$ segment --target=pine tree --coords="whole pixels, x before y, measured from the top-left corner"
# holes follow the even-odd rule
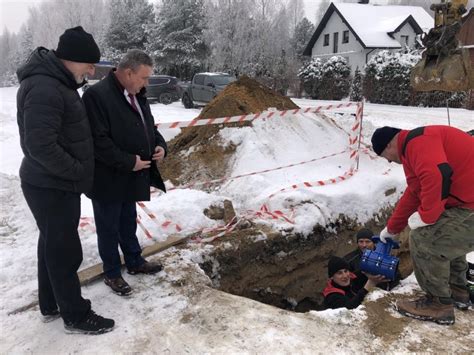
[[[362,90],[362,75],[358,67],[357,66],[355,73],[354,72],[354,77],[352,81],[350,92],[350,100],[353,101],[359,102],[363,99]]]
[[[154,21],[154,17],[153,6],[146,0],[115,0],[110,2],[111,23],[105,35],[105,44],[110,48],[112,55],[115,52],[123,53],[132,48],[145,49],[145,43],[147,42],[146,27],[152,25]]]
[[[157,14],[157,21],[155,25],[147,29],[148,39],[146,46],[147,51],[152,54],[154,58],[159,71],[167,74],[174,75],[182,79],[191,79],[193,74],[204,66],[204,62],[207,52],[207,48],[204,42],[203,34],[204,5],[203,0],[164,0]]]
[[[291,41],[291,45],[294,52],[297,58],[301,60],[303,55],[304,50],[308,44],[315,30],[314,26],[305,16],[297,25],[295,29],[294,35]]]

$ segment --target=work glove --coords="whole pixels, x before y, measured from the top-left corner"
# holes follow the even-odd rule
[[[417,211],[410,216],[408,220],[408,224],[411,230],[414,230],[418,228],[427,226],[432,224],[428,224],[424,222],[423,221],[418,211]]]
[[[387,227],[385,227],[380,233],[380,241],[384,243],[386,243],[388,238],[389,239],[396,240],[396,234],[393,234],[389,233]]]

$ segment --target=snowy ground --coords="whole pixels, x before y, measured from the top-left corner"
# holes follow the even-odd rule
[[[166,269],[157,276],[125,276],[135,291],[130,298],[121,298],[111,293],[103,283],[99,282],[83,288],[84,295],[92,300],[93,306],[98,313],[115,319],[117,326],[112,333],[96,337],[64,335],[61,320],[46,325],[39,321],[37,308],[8,317],[10,311],[36,300],[36,226],[19,189],[18,170],[22,158],[16,123],[15,88],[0,88],[0,237],[1,353],[224,353],[346,353],[372,351],[470,351],[474,335],[468,328],[474,319],[472,312],[456,313],[456,325],[448,327],[401,319],[388,308],[382,310],[394,323],[404,322],[394,339],[379,338],[369,327],[371,302],[354,311],[342,310],[297,314],[211,289],[209,280],[197,264],[212,245],[193,244],[182,250],[171,249],[159,256]],[[315,181],[339,176],[347,170],[351,163],[347,153],[295,167],[224,182],[221,188],[211,193],[190,189],[174,190],[165,195],[155,195],[147,205],[157,215],[159,222],[172,221],[170,228],[159,228],[142,213],[142,222],[156,241],[176,232],[174,227],[177,223],[185,233],[217,226],[218,222],[209,219],[202,214],[204,208],[228,198],[233,201],[239,215],[257,210],[264,202],[272,209],[282,210],[293,218],[295,231],[308,232],[314,224],[326,222],[342,213],[363,223],[381,208],[395,202],[405,185],[402,168],[362,153],[359,170],[351,179],[338,184],[279,193],[269,200],[269,195],[283,188],[305,181]],[[238,145],[230,176],[273,168],[316,158],[347,149],[347,132],[354,121],[351,108],[321,116],[301,115],[292,119],[277,119],[266,122],[257,120],[253,127],[222,129],[223,141]],[[364,111],[364,139],[366,143],[376,126],[392,125],[410,129],[422,125],[447,123],[446,108],[433,109],[366,104]],[[199,109],[187,110],[178,102],[168,106],[158,104],[151,106],[157,122],[192,119],[199,114]],[[84,254],[83,268],[99,262],[94,230],[89,224],[80,229]],[[466,130],[474,128],[474,113],[461,109],[451,109],[451,125]],[[411,293],[418,288],[412,275],[393,295]],[[93,216],[90,202],[84,197],[82,214],[87,222]],[[301,107],[318,106],[329,103],[314,100],[293,100]],[[267,222],[275,228],[289,228],[284,220]],[[371,300],[385,299],[390,296],[378,290],[371,296]],[[169,140],[180,131],[176,129],[161,132]],[[139,230],[139,238],[144,246],[153,243]],[[385,197],[385,191],[394,187],[398,193]],[[449,341],[457,342],[455,349],[449,346]],[[468,256],[474,262],[474,252]]]

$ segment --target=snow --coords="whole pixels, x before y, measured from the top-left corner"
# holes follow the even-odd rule
[[[400,48],[400,43],[396,40],[390,37],[389,33],[394,31],[401,24],[411,15],[425,33],[434,26],[434,20],[423,8],[415,6],[376,6],[369,4],[337,3],[333,5],[335,5],[338,10],[362,41],[366,47],[391,48]],[[370,26],[367,26],[368,21],[370,22]]]
[[[135,291],[129,298],[116,296],[100,281],[82,288],[84,296],[90,299],[97,313],[115,319],[117,325],[113,332],[100,336],[64,335],[62,321],[42,324],[37,307],[14,315],[8,313],[37,299],[36,262],[37,227],[21,193],[18,172],[22,157],[18,135],[15,98],[17,88],[0,88],[0,199],[0,291],[2,298],[0,309],[0,353],[295,353],[360,353],[369,351],[407,352],[432,333],[441,339],[457,336],[456,329],[418,322],[412,323],[397,342],[385,348],[383,342],[368,330],[365,321],[368,316],[364,305],[353,311],[343,309],[297,314],[212,289],[210,281],[198,265],[213,247],[206,244],[189,244],[183,249],[170,249],[152,258],[161,260],[166,268],[156,276],[124,276]],[[139,229],[138,234],[141,245],[149,245],[174,233],[176,223],[186,233],[219,226],[219,222],[207,218],[202,212],[204,208],[231,198],[239,215],[249,215],[265,202],[272,210],[281,209],[295,221],[294,231],[308,233],[316,223],[324,224],[342,213],[363,223],[384,206],[393,205],[405,186],[402,167],[362,153],[359,171],[347,181],[333,185],[288,191],[269,197],[272,193],[296,183],[319,180],[341,175],[352,164],[346,153],[311,163],[225,182],[221,188],[208,192],[197,189],[177,189],[165,194],[154,194],[147,207],[155,213],[159,224],[171,220],[171,227],[160,228],[140,210],[141,220],[154,237],[150,241]],[[225,144],[235,143],[237,148],[229,176],[273,168],[316,158],[347,149],[347,132],[353,123],[354,108],[345,108],[319,115],[301,114],[292,118],[255,121],[253,127],[222,129],[220,134]],[[446,109],[365,104],[363,129],[364,147],[376,126],[391,125],[409,129],[428,124],[447,124]],[[190,120],[200,114],[198,109],[186,110],[177,102],[167,106],[159,104],[151,105],[157,122]],[[95,230],[90,225],[80,228],[84,259],[81,269],[95,264],[99,261]],[[450,109],[451,125],[465,130],[474,129],[473,113],[461,109]],[[413,274],[394,290],[394,294],[410,294],[419,289]],[[320,106],[339,102],[294,99],[300,107]],[[82,215],[87,221],[93,217],[90,201],[83,197]],[[282,220],[266,220],[274,229],[289,229],[289,224]],[[167,141],[179,133],[179,129],[162,131]],[[377,300],[387,294],[380,290],[369,294],[369,300]],[[468,327],[469,317],[460,317],[457,324]],[[394,187],[398,193],[385,197],[385,191]],[[267,238],[262,235],[254,237],[256,241]],[[467,257],[474,262],[474,252]],[[463,337],[474,339],[472,333]]]

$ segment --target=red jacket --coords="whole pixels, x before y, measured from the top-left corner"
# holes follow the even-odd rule
[[[474,209],[474,138],[459,129],[447,126],[428,126],[418,128],[411,131],[402,130],[398,137],[398,150],[404,170],[408,186],[400,200],[387,224],[388,232],[396,234],[400,232],[407,226],[408,218],[417,210],[424,223],[431,224],[435,223],[446,208],[459,207]]]

